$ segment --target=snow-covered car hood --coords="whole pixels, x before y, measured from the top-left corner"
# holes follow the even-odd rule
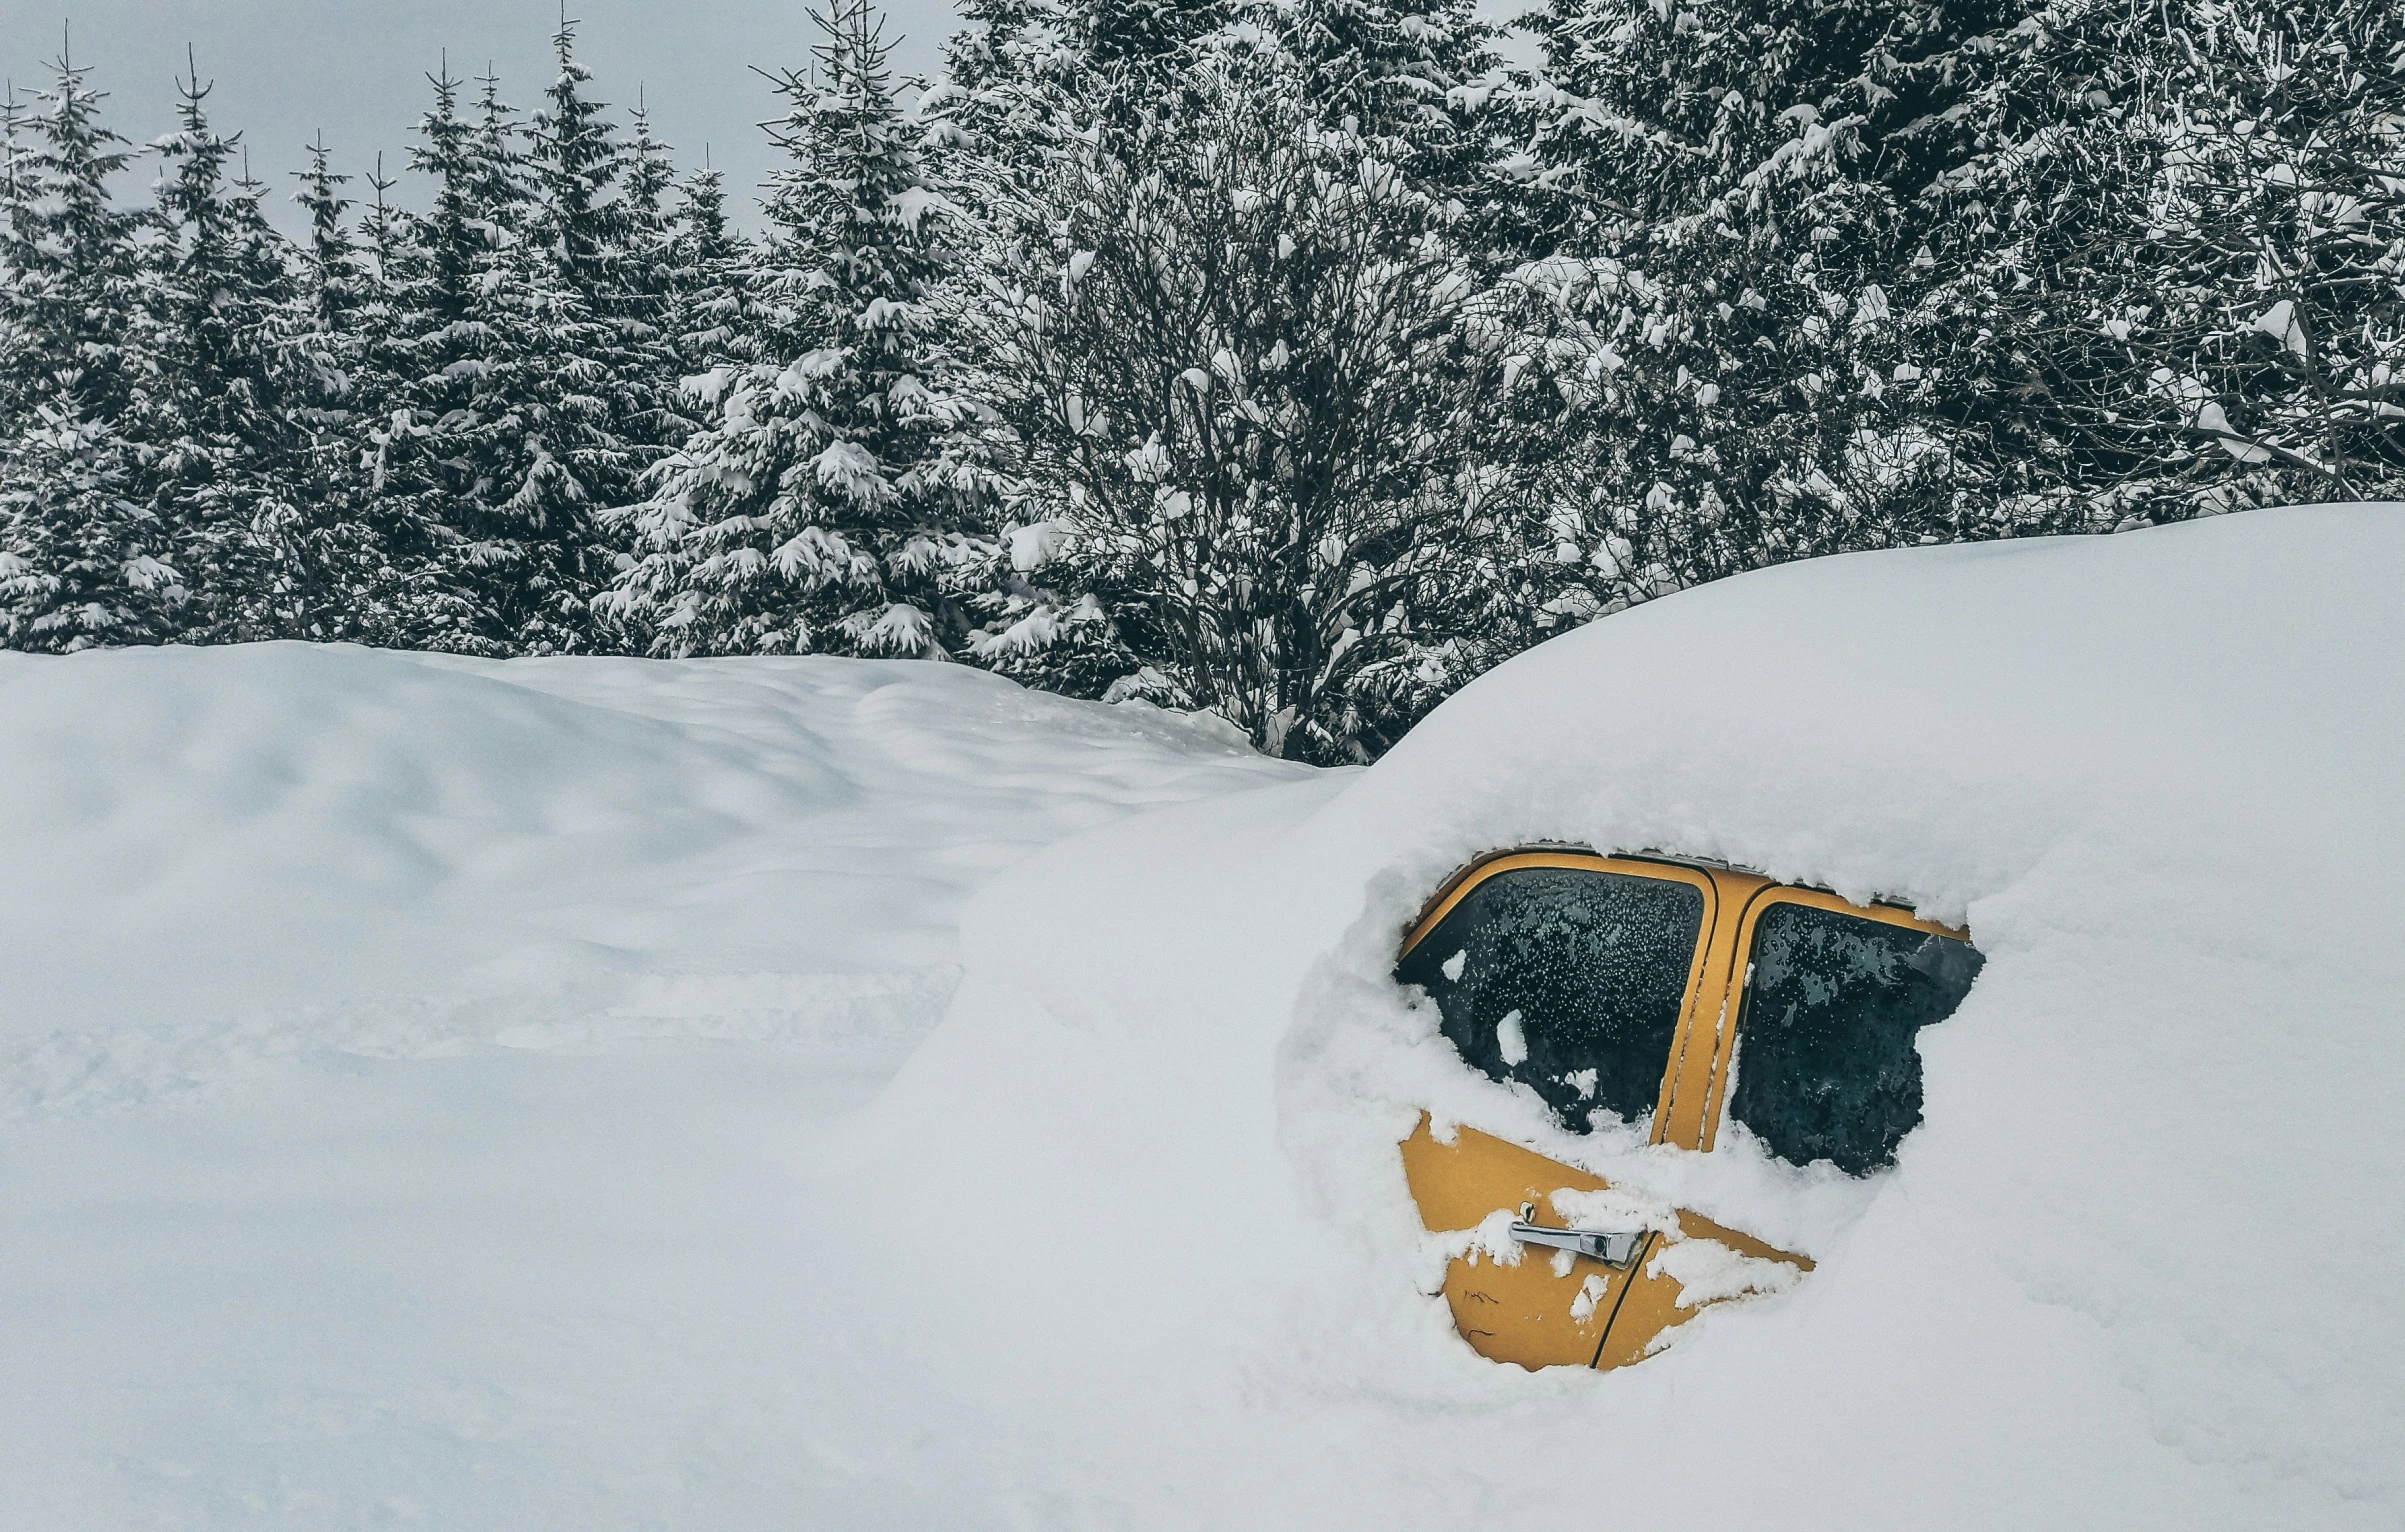
[[[1761,572],[1654,603],[1551,642],[1464,690],[1377,766],[1163,811],[1054,846],[991,885],[965,917],[966,978],[944,1022],[842,1140],[849,1263],[808,1277],[834,1380],[810,1450],[972,1514],[1039,1525],[1432,1527],[1493,1524],[1508,1514],[1797,1526],[2393,1526],[2405,1512],[2405,1152],[2391,1126],[2405,1090],[2396,925],[2405,901],[2398,762],[2405,739],[2405,509],[2359,506],[2259,512],[2130,535],[1855,555]],[[1894,1171],[1866,1180],[1560,1133],[1535,1101],[1469,1071],[1389,976],[1403,926],[1447,876],[1480,852],[1539,839],[1715,858],[1970,925],[1989,963],[1957,1015],[1922,1036],[1927,1106]],[[1665,1355],[1622,1373],[1527,1372],[1473,1356],[1431,1292],[1443,1260],[1416,1218],[1395,1148],[1424,1109],[1717,1210],[1819,1262],[1791,1293],[1704,1314]]]

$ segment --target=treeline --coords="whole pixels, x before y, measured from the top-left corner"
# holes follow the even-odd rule
[[[1536,17],[1543,67],[1505,71],[1466,0],[971,0],[942,74],[905,111],[866,0],[835,0],[813,59],[771,75],[785,105],[759,236],[736,232],[714,172],[679,173],[640,110],[615,121],[560,29],[558,79],[523,116],[492,81],[436,76],[408,161],[412,212],[382,169],[350,179],[320,145],[297,182],[308,238],[278,237],[197,79],[184,84],[180,128],[139,153],[107,129],[84,68],[61,59],[50,90],[8,106],[0,254],[0,645],[31,649],[300,637],[468,652],[948,656],[1077,694],[1217,709],[1271,750],[1320,761],[1373,757],[1443,696],[1515,651],[1597,614],[1742,569],[1830,551],[2148,524],[2259,503],[2397,495],[2405,457],[2405,13],[2388,1],[2120,0],[2038,6],[2001,0],[1558,0]],[[118,207],[109,183],[139,158],[159,167],[147,206]]]

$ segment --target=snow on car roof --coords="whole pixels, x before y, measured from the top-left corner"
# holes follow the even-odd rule
[[[829,1398],[819,1443],[957,1506],[1140,1526],[1486,1526],[1511,1513],[1719,1524],[2389,1526],[2405,1511],[2405,1150],[2390,1126],[2405,1089],[2395,925],[2404,896],[2405,508],[2369,505],[2264,511],[2127,535],[1859,554],[1755,573],[1656,602],[1552,641],[1468,687],[1375,766],[1152,814],[1039,853],[972,903],[964,925],[967,977],[948,1017],[849,1135],[853,1259],[812,1281],[863,1382]],[[1862,1182],[1753,1155],[1646,1149],[1637,1133],[1563,1134],[1528,1096],[1469,1071],[1390,977],[1396,932],[1444,880],[1481,853],[1538,839],[1724,860],[1967,925],[1990,961],[1957,1015],[1924,1035],[1926,1114],[1893,1171]],[[1818,1270],[1789,1294],[1704,1315],[1640,1368],[1531,1374],[1472,1356],[1433,1293],[1444,1259],[1416,1220],[1395,1147],[1425,1109],[1630,1180],[1815,1257]]]

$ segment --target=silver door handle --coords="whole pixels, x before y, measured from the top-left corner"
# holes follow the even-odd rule
[[[1625,1269],[1634,1261],[1645,1231],[1606,1231],[1544,1228],[1529,1222],[1534,1204],[1523,1205],[1521,1218],[1510,1226],[1509,1232],[1514,1239],[1524,1243],[1569,1251],[1595,1259],[1614,1269]]]

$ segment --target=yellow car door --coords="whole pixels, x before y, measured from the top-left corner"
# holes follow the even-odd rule
[[[1491,857],[1457,875],[1407,935],[1395,974],[1437,1004],[1443,1031],[1471,1068],[1530,1087],[1565,1126],[1583,1132],[1598,1114],[1649,1125],[1651,1142],[1710,1151],[1724,1116],[1741,1122],[1773,1152],[1802,1163],[1826,1157],[1854,1175],[1882,1166],[1920,1114],[1916,1029],[1950,1013],[1978,965],[1964,935],[1885,906],[1867,908],[1742,872],[1686,862],[1543,848]],[[1402,1147],[1407,1179],[1425,1225],[1462,1242],[1443,1289],[1460,1333],[1484,1356],[1521,1365],[1616,1367],[1650,1355],[1666,1332],[1716,1301],[1782,1289],[1812,1269],[1810,1260],[1467,1126],[1441,1135],[1426,1118]]]

